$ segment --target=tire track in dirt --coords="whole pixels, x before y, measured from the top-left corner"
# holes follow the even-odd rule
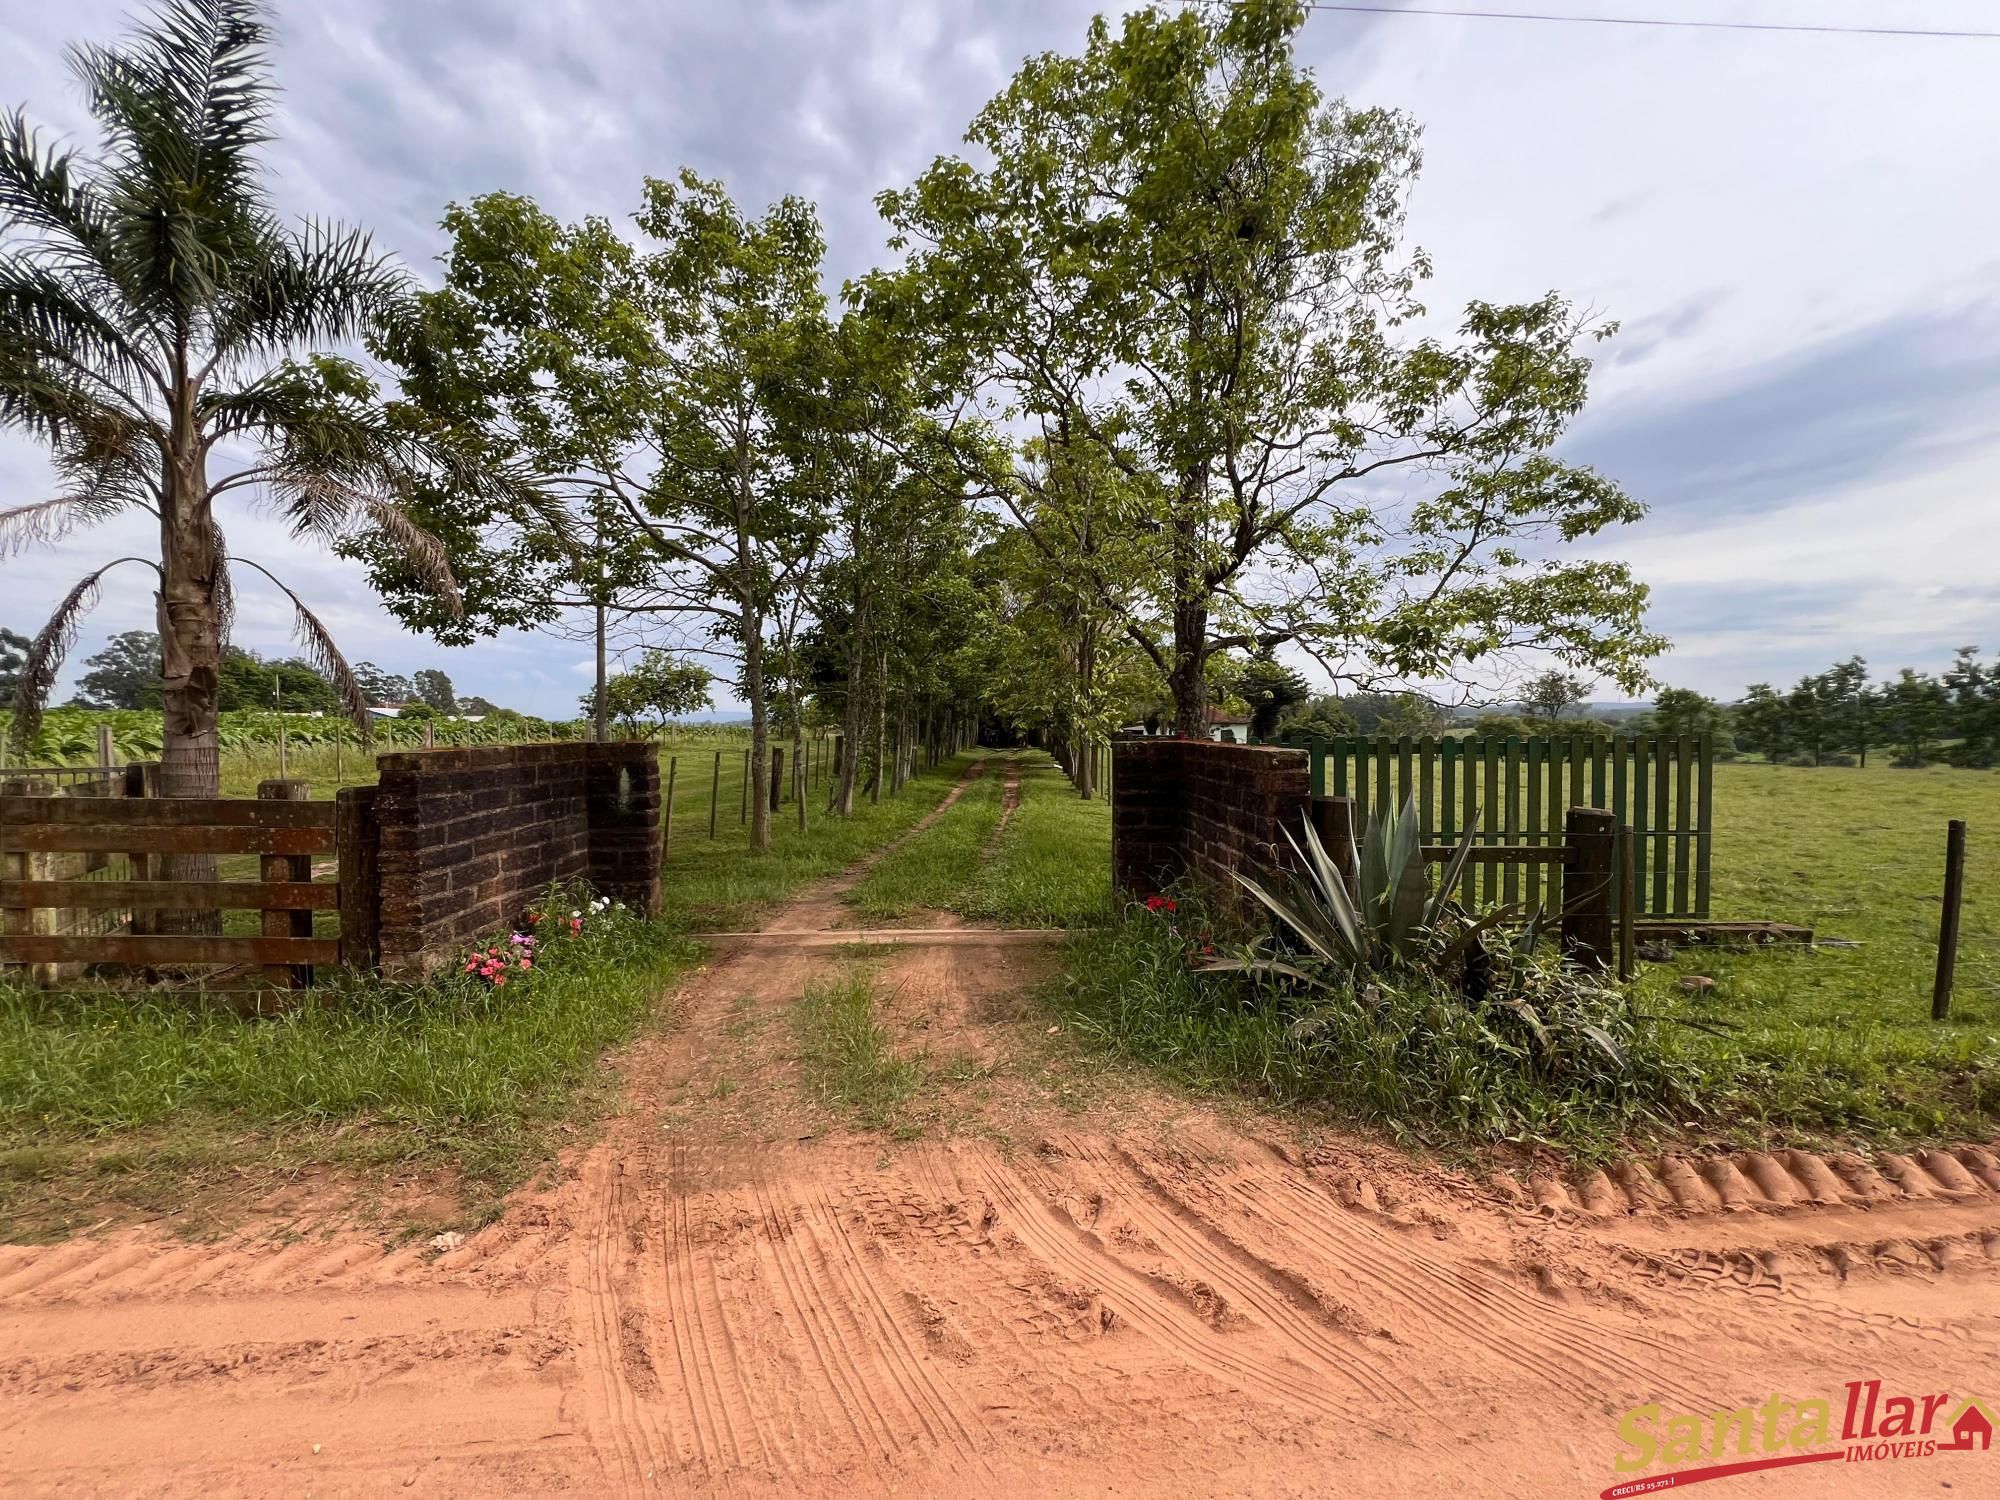
[[[1303,1379],[1307,1367],[1298,1364],[1296,1375],[1280,1361],[1263,1364],[1257,1356],[1266,1351],[1235,1348],[1235,1340],[1201,1312],[1195,1300],[1163,1290],[1159,1282],[1133,1270],[1107,1251],[1100,1237],[1062,1217],[996,1158],[981,1163],[981,1173],[1005,1224],[1033,1256],[1084,1287],[1101,1287],[1113,1314],[1190,1367],[1249,1396],[1338,1421],[1351,1415],[1351,1408]]]

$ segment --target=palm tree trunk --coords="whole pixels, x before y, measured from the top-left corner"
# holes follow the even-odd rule
[[[204,478],[198,461],[173,475],[162,527],[162,587],[157,599],[162,658],[163,724],[160,786],[162,795],[171,798],[212,798],[220,796],[218,718],[220,619],[217,603],[217,576],[222,561],[216,557],[206,515]],[[213,881],[218,877],[214,855],[186,854],[163,857],[162,878],[181,881]],[[162,912],[159,918],[160,931],[191,933],[220,931],[219,912]]]

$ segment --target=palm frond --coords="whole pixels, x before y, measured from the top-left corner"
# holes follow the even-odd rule
[[[219,354],[237,357],[278,352],[302,344],[323,345],[357,338],[373,329],[409,291],[411,279],[388,255],[376,252],[366,231],[309,221],[300,233],[279,232],[268,242],[266,254],[251,263],[227,290],[227,299],[215,314],[211,337]]]
[[[0,511],[0,558],[16,555],[32,547],[54,545],[76,529],[106,518],[110,511],[102,508],[89,494],[72,493]]]
[[[109,247],[110,227],[107,214],[92,185],[75,171],[75,152],[42,143],[40,132],[29,124],[23,111],[17,110],[10,115],[0,115],[0,223],[8,232],[25,231],[34,236],[39,250],[60,263],[101,274]]]
[[[371,525],[387,539],[456,617],[463,614],[463,599],[444,544],[392,501],[330,474],[303,471],[273,475],[272,488],[292,520],[295,534],[310,534],[333,543],[361,524]]]
[[[64,392],[92,393],[96,402],[113,404],[141,423],[150,419],[148,397],[165,395],[166,379],[150,351],[73,277],[62,276],[17,246],[0,255],[0,368],[6,372],[0,391],[31,381],[40,381],[59,399]],[[30,399],[36,393],[24,390],[18,397],[9,392],[8,407]],[[32,405],[48,407],[47,398]]]
[[[158,568],[145,559],[127,557],[113,560],[82,578],[63,599],[29,646],[15,688],[9,737],[11,753],[24,757],[40,729],[42,715],[66,657],[74,646],[83,616],[98,603],[100,580],[107,571],[125,562],[141,562]]]
[[[287,596],[295,610],[295,634],[305,649],[308,658],[331,682],[347,716],[358,727],[364,743],[372,739],[373,722],[368,712],[367,697],[353,671],[325,626],[290,587],[260,564],[240,558],[228,559],[256,569]]]
[[[218,645],[226,645],[231,641],[237,614],[237,606],[233,580],[227,565],[228,553],[226,539],[219,525],[211,518],[208,529],[211,556],[219,561],[214,573],[214,601],[217,623]]]
[[[264,50],[268,34],[256,0],[172,0],[119,47],[73,46],[69,61],[105,136],[101,183],[110,214],[113,257],[126,271],[135,302],[149,312],[189,323],[214,302],[240,256],[269,235],[259,177],[258,149],[267,141],[273,91]]]

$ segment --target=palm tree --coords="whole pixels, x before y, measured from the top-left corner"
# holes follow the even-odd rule
[[[407,276],[373,251],[367,234],[335,225],[282,223],[265,198],[260,157],[273,105],[263,8],[253,0],[171,0],[118,47],[73,46],[68,57],[103,136],[92,156],[47,144],[20,111],[0,121],[0,424],[26,430],[49,444],[60,483],[54,497],[0,512],[0,552],[60,537],[134,507],[158,519],[159,558],[121,558],[84,576],[32,644],[15,693],[15,743],[31,738],[61,662],[108,569],[132,562],[156,571],[164,705],[161,788],[168,797],[218,794],[217,672],[231,612],[230,564],[230,557],[216,503],[239,492],[272,506],[300,537],[334,543],[363,528],[385,535],[455,611],[459,596],[443,547],[400,508],[418,486],[444,484],[490,492],[498,505],[534,503],[531,490],[460,459],[407,411],[382,405],[361,366],[344,357],[304,352],[360,338],[392,314],[410,290]],[[364,728],[364,697],[329,635],[290,587],[273,578],[294,604],[300,636]]]

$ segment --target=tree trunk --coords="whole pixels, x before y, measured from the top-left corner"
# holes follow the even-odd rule
[[[1174,613],[1173,662],[1168,683],[1174,700],[1176,732],[1185,737],[1205,738],[1209,732],[1207,691],[1204,671],[1208,614],[1205,602],[1183,602],[1176,605]]]
[[[600,744],[608,740],[606,609],[603,603],[595,605],[595,683],[593,704],[595,740]]]
[[[885,651],[880,659],[875,707],[875,735],[874,768],[870,786],[870,803],[879,803],[883,789],[883,782],[889,771],[887,756],[887,709],[888,687],[887,656]]]
[[[834,808],[842,818],[852,817],[867,703],[865,661],[868,648],[866,603],[857,597],[852,636],[850,640],[845,703],[842,718],[844,753],[834,796]]]
[[[216,600],[220,560],[215,554],[202,461],[198,457],[169,469],[167,505],[162,520],[162,586],[156,600],[162,656],[163,718],[160,791],[167,798],[214,798],[220,796],[217,722],[220,648],[220,618]],[[160,876],[166,880],[212,882],[218,877],[214,855],[165,855]],[[160,912],[159,931],[171,933],[219,933],[220,912]]]
[[[745,695],[751,714],[752,740],[750,848],[755,851],[768,850],[772,844],[769,799],[763,792],[768,785],[769,747],[768,708],[764,681],[763,618],[761,611],[754,603],[745,602],[742,611]]]

